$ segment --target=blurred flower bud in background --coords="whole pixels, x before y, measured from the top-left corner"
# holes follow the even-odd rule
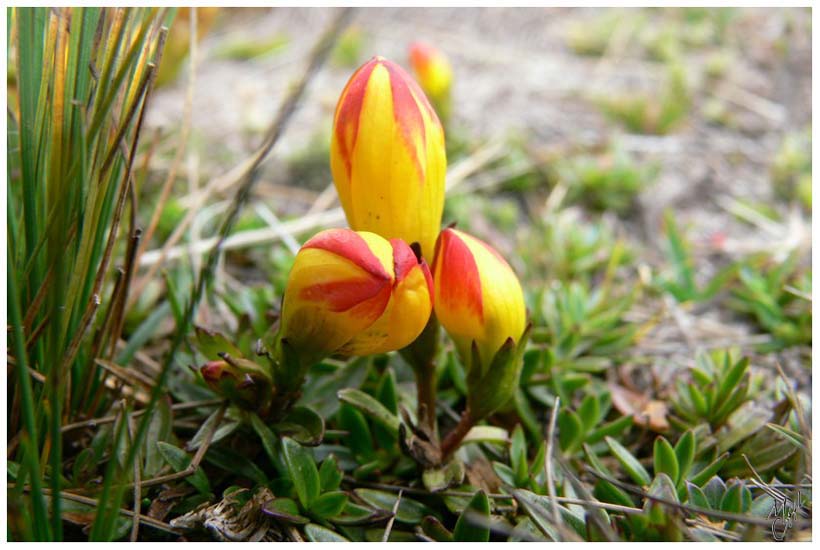
[[[440,50],[428,44],[421,42],[414,42],[409,49],[409,59],[414,75],[433,104],[441,120],[446,127],[450,114],[450,99],[453,74],[449,60]]]
[[[435,112],[417,83],[398,65],[381,57],[374,57],[355,72],[342,92],[336,108],[331,146],[331,169],[336,187],[349,224],[355,231],[371,231],[387,239],[398,238],[408,243],[419,242],[424,257],[430,257],[440,227],[445,191],[446,158],[443,129]]]
[[[156,81],[156,86],[164,86],[175,80],[179,74],[184,62],[187,58],[190,49],[191,31],[191,20],[193,8],[179,8],[169,31],[166,41]],[[211,28],[216,20],[221,8],[217,7],[196,7],[197,40],[201,39]]]

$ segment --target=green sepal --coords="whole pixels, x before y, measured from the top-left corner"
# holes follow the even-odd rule
[[[468,391],[467,400],[470,413],[475,421],[479,421],[503,406],[512,398],[518,383],[523,364],[522,357],[532,325],[529,324],[516,345],[512,338],[507,339],[490,362],[488,368],[483,368],[477,345],[474,341],[471,350],[471,362],[467,375],[467,383]]]
[[[221,355],[221,353],[227,353],[235,357],[243,357],[241,351],[222,334],[200,326],[195,326],[196,344],[197,350],[210,360],[217,360]]]

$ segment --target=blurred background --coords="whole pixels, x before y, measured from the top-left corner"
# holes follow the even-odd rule
[[[811,135],[810,11],[798,9],[485,9],[360,9],[305,94],[281,142],[274,149],[256,189],[259,199],[280,216],[306,212],[329,185],[328,144],[336,99],[353,70],[373,55],[382,55],[409,68],[408,47],[419,39],[440,49],[453,66],[452,115],[448,128],[450,167],[488,143],[502,143],[486,163],[504,165],[467,181],[466,189],[482,188],[469,202],[515,185],[546,194],[559,178],[568,187],[568,199],[579,199],[584,185],[596,188],[590,200],[602,210],[631,210],[626,218],[634,235],[654,240],[663,208],[673,205],[682,222],[693,225],[697,239],[750,239],[749,226],[732,224],[724,204],[727,198],[771,205],[776,194],[797,195],[801,204],[810,205],[810,170],[794,187],[782,171],[795,164]],[[181,192],[229,170],[257,146],[287,91],[302,71],[312,45],[333,16],[332,9],[205,9],[199,9],[199,41],[185,158],[177,174]],[[151,103],[145,136],[161,135],[152,164],[160,181],[167,167],[159,159],[172,158],[180,143],[169,137],[185,126],[189,21],[184,11],[174,23],[162,68],[160,86]],[[503,200],[494,204],[514,217],[525,218],[527,204]],[[616,172],[607,179],[602,173],[611,168]]]
[[[605,262],[614,243],[622,241],[631,254],[622,257],[630,281],[656,282],[664,277],[669,251],[668,217],[685,234],[696,280],[704,283],[734,261],[755,256],[756,268],[781,261],[794,252],[802,265],[810,258],[811,163],[811,19],[809,9],[662,8],[656,9],[450,9],[359,9],[307,89],[283,137],[266,160],[250,206],[230,242],[226,273],[248,284],[284,277],[295,247],[320,227],[344,224],[329,171],[328,150],[334,105],[352,71],[373,55],[382,55],[409,68],[409,46],[419,40],[436,47],[450,60],[453,72],[451,107],[447,128],[449,172],[444,224],[454,221],[501,248],[524,279],[541,285],[585,273]],[[174,186],[163,209],[156,238],[140,261],[144,269],[158,259],[158,243],[166,241],[167,258],[198,258],[180,245],[209,238],[232,196],[230,172],[258,146],[285,95],[303,71],[311,48],[335,15],[333,9],[231,9],[199,8],[194,76],[190,72],[190,12],[183,10],[174,21],[142,141],[153,144],[140,204],[148,216],[154,209],[158,190],[176,160]],[[726,317],[719,303],[713,312],[731,338],[756,332],[756,328]],[[200,205],[179,244],[168,248],[166,240],[193,205]]]

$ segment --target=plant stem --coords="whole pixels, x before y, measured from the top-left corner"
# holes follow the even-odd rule
[[[468,406],[463,413],[458,423],[442,442],[441,449],[442,463],[446,462],[459,446],[463,439],[474,425],[476,420],[472,418],[471,412]]]
[[[421,369],[414,369],[417,391],[418,423],[428,428],[431,434],[436,434],[436,392],[437,381],[435,369],[435,365],[431,364],[426,367]]]

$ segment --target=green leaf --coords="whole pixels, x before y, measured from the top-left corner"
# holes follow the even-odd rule
[[[655,440],[653,452],[654,468],[654,472],[656,476],[660,473],[665,473],[673,482],[673,484],[677,483],[679,472],[679,467],[676,456],[675,451],[669,442],[662,436],[658,436]]]
[[[329,529],[316,524],[310,523],[305,528],[305,536],[312,542],[350,542],[350,540]]]
[[[426,515],[435,515],[433,511],[423,504],[417,501],[403,495],[396,514],[396,520],[404,523],[415,524],[419,524]],[[365,502],[375,508],[391,513],[397,499],[397,495],[392,493],[371,489],[359,488],[354,490],[355,494]]]
[[[278,497],[266,504],[263,510],[266,514],[288,523],[299,524],[305,524],[309,522],[309,519],[301,515],[297,504],[294,500],[289,498]]]
[[[93,475],[97,468],[98,464],[95,458],[93,449],[87,447],[78,454],[73,465],[71,478],[74,485],[81,486]],[[8,474],[10,478],[16,480],[19,464],[14,464],[8,461],[7,466]],[[158,458],[161,460],[161,455],[156,450]],[[155,471],[159,471],[159,466]],[[163,462],[160,467],[165,464]]]
[[[709,501],[703,491],[696,485],[690,482],[686,482],[689,504],[698,507],[705,509],[710,509]]]
[[[767,423],[766,427],[773,431],[798,448],[806,449],[803,435],[787,428],[787,427],[772,423]]]
[[[324,492],[336,491],[339,487],[343,478],[343,474],[337,463],[335,456],[331,454],[323,461],[319,470],[319,474],[321,491]]]
[[[728,512],[740,514],[746,511],[751,504],[751,495],[748,489],[742,481],[731,482],[720,501],[719,509]]]
[[[378,522],[383,521],[390,516],[390,513],[379,510],[375,510],[371,508],[352,503],[348,500],[341,514],[330,519],[333,523],[339,525],[347,525],[354,526],[367,525]]]
[[[628,475],[632,478],[634,482],[641,486],[647,486],[651,483],[652,479],[646,470],[634,456],[624,447],[619,443],[610,437],[606,437],[605,440],[610,450],[615,457],[621,464]]]
[[[171,426],[172,416],[171,409],[167,400],[163,399],[158,401],[148,427],[148,431],[145,440],[144,464],[142,475],[148,477],[155,477],[164,463],[162,456],[157,446],[157,442],[169,439],[171,432]],[[189,448],[193,450],[189,443]]]
[[[373,397],[357,389],[352,388],[348,388],[339,391],[337,395],[340,400],[353,406],[375,422],[383,427],[395,438],[398,434],[400,422],[398,417],[392,413],[383,405]]]
[[[523,483],[528,478],[528,471],[526,443],[526,438],[522,426],[518,423],[512,434],[510,450],[510,465],[515,473],[516,483]]]
[[[675,453],[679,469],[679,474],[675,484],[680,487],[682,483],[688,475],[694,460],[696,445],[695,433],[691,430],[687,430],[679,439],[675,446]]]
[[[588,444],[594,444],[601,440],[606,436],[612,436],[621,432],[632,425],[634,420],[632,415],[626,415],[604,424],[597,429],[587,434],[585,441]]]
[[[340,389],[348,387],[357,387],[361,385],[369,371],[369,367],[372,361],[372,357],[358,357],[339,367],[328,372],[329,365],[322,363],[313,367],[310,372],[321,375],[311,378],[311,383],[303,386],[303,396],[300,402],[308,406],[317,412],[322,418],[329,418],[338,412],[340,404],[339,399],[329,399],[328,397],[336,394]]]
[[[325,426],[323,418],[311,408],[301,406],[297,406],[290,410],[283,420],[277,423],[274,427],[278,435],[283,436],[288,436],[303,445],[315,446],[321,443],[324,437]]]
[[[456,542],[486,542],[489,540],[490,504],[486,494],[482,491],[478,491],[472,498],[468,505],[459,517],[454,528],[453,537]]]
[[[729,453],[725,452],[709,464],[692,476],[691,476],[690,481],[696,485],[701,486],[717,473],[729,457]]]
[[[432,516],[427,516],[422,520],[421,527],[424,534],[435,541],[440,542],[453,542],[453,534],[449,532],[439,520]]]
[[[574,452],[583,441],[584,435],[584,430],[582,421],[576,413],[568,409],[564,409],[558,414],[557,423],[559,430],[558,437],[561,450],[567,453]]]
[[[398,411],[398,402],[396,386],[395,375],[391,368],[386,368],[380,380],[376,392],[376,397],[381,404],[393,415],[397,415]],[[373,432],[374,437],[377,443],[380,448],[389,449],[395,448],[397,440],[395,436],[391,435],[390,431],[380,426],[375,426]]]
[[[398,413],[398,401],[395,375],[392,368],[387,368],[380,379],[376,394],[378,400],[388,411],[394,415]]]
[[[282,439],[284,459],[299,500],[304,509],[309,510],[312,504],[320,494],[320,482],[317,468],[310,452],[295,441],[287,437]]]
[[[597,396],[590,394],[585,397],[577,411],[584,427],[584,431],[587,432],[591,430],[598,422],[600,414],[600,404]]]
[[[706,398],[701,390],[693,384],[688,384],[688,389],[691,400],[697,414],[704,418],[709,413],[709,407]]]
[[[493,469],[496,474],[501,480],[504,483],[515,488],[516,484],[516,478],[513,470],[508,465],[498,462],[493,461],[492,465]]]
[[[322,494],[310,505],[310,513],[322,518],[329,518],[337,515],[341,513],[348,501],[348,497],[346,493],[341,491],[335,491]]]
[[[748,369],[749,361],[749,357],[744,357],[735,363],[725,374],[719,392],[720,396],[727,397],[739,382]]]
[[[218,409],[212,412],[201,425],[186,447],[189,451],[193,451],[202,446],[208,433],[210,433],[214,426],[220,415],[220,410]],[[212,444],[229,435],[239,426],[239,422],[225,422],[224,419],[222,424],[214,433],[211,439]]]
[[[232,472],[236,476],[243,477],[260,485],[268,485],[268,479],[265,473],[254,463],[242,454],[226,448],[223,446],[210,447],[205,456],[205,460],[223,470]]]
[[[276,468],[280,473],[284,473],[287,468],[278,451],[278,442],[276,437],[263,421],[254,413],[250,413],[251,423],[252,427],[259,437],[267,454]]]
[[[664,473],[658,473],[647,490],[648,495],[664,501],[679,502],[674,484],[670,478]],[[644,505],[644,512],[649,515],[650,522],[657,525],[669,526],[672,515],[668,513],[669,508],[658,500],[646,498]]]
[[[703,492],[709,503],[711,509],[721,509],[721,503],[727,489],[726,485],[720,477],[714,475],[703,488]]]
[[[363,414],[353,407],[344,403],[339,407],[338,415],[339,427],[349,433],[346,439],[346,444],[359,461],[370,461],[375,455],[370,430]]]
[[[546,456],[546,442],[543,440],[541,444],[540,444],[535,456],[530,464],[529,470],[529,474],[534,478],[544,473],[544,469]]]
[[[517,489],[513,491],[513,496],[538,529],[550,540],[555,541],[561,540],[554,525],[554,520],[549,509],[550,504],[548,499],[535,494],[529,491]]]
[[[157,447],[162,456],[175,472],[182,472],[191,464],[191,457],[181,449],[164,441],[158,441]],[[205,495],[210,494],[210,486],[207,478],[204,472],[201,468],[197,468],[196,472],[184,478],[201,493]]]

